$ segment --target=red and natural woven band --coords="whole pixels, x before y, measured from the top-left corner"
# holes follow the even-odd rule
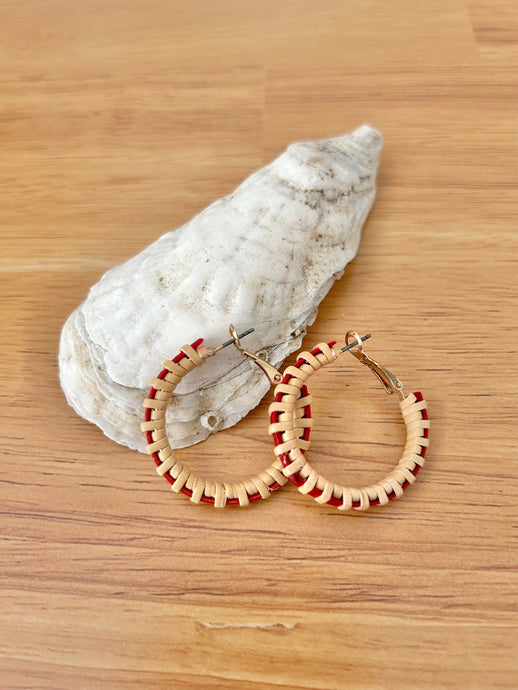
[[[204,482],[204,488],[201,495],[194,497],[194,488],[189,486],[184,473],[179,476],[174,476],[174,464],[164,472],[160,472],[176,491],[175,483],[181,479],[182,483],[180,491],[194,501],[206,503],[221,507],[225,505],[246,505],[251,502],[266,498],[273,492],[285,484],[287,480],[282,473],[282,466],[278,460],[263,473],[268,482],[255,478],[261,487],[252,492],[246,491],[247,496],[244,500],[234,496],[227,496],[225,490],[228,485],[217,482]],[[153,385],[145,402],[145,421],[142,427],[145,432],[148,449],[156,465],[158,471],[163,463],[159,453],[165,449],[173,454],[164,431],[161,438],[165,438],[163,448],[150,451],[149,448],[157,444],[155,430],[149,428],[152,417],[152,412],[157,409],[153,405],[158,388]],[[305,386],[301,386],[300,391],[300,419],[304,426],[300,433],[299,439],[304,446],[308,447],[311,428],[311,410],[310,405],[311,399]],[[189,346],[183,346],[182,350],[171,360],[170,365],[181,365],[182,360],[188,358],[194,363],[193,359],[187,354],[190,347],[196,354],[204,339],[198,339]],[[166,362],[155,383],[158,387],[158,380],[167,382],[167,378],[171,371]],[[213,486],[217,484],[224,495],[218,498],[207,493],[207,486]],[[178,382],[173,385],[167,385],[169,395],[167,401],[172,394]],[[159,403],[165,417],[164,395]],[[199,366],[202,362],[199,355],[194,365]],[[305,453],[305,448],[301,448],[301,452]]]
[[[390,500],[401,496],[404,490],[413,482],[424,462],[429,435],[429,420],[425,402],[420,392],[414,392],[405,397],[401,404],[404,419],[407,424],[407,444],[402,460],[395,470],[398,480],[391,476],[372,487],[354,490],[361,495],[360,499],[351,500],[349,505],[344,505],[346,491],[350,494],[350,490],[327,481],[323,476],[315,472],[307,461],[303,461],[289,448],[277,454],[284,468],[283,472],[298,489],[314,498],[319,502],[344,509],[350,508],[363,509],[373,505],[386,504]],[[315,371],[333,361],[336,357],[329,356],[335,341],[327,344],[320,344],[312,350],[309,357],[304,352],[295,365],[299,371],[303,365],[306,373],[302,380],[309,378]],[[283,432],[279,429],[279,412],[273,409],[269,418],[276,431],[271,431],[275,445],[278,450],[287,445],[283,438]],[[282,382],[288,385],[293,376],[288,366]],[[276,390],[276,402],[282,402],[285,393]],[[370,488],[375,488],[378,495],[374,499],[368,496]],[[389,485],[385,488],[381,485],[385,482]],[[420,418],[420,422],[416,421],[416,416]],[[308,487],[308,480],[313,485]],[[319,360],[314,357],[320,355]]]

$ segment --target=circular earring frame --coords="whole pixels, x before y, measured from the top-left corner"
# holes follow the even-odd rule
[[[189,372],[203,364],[207,357],[214,355],[218,349],[202,347],[203,339],[198,339],[190,345],[184,345],[173,359],[165,362],[159,375],[150,382],[152,387],[147,398],[144,402],[145,412],[145,420],[140,426],[146,436],[147,451],[153,458],[159,475],[163,476],[171,485],[172,491],[184,493],[193,503],[207,503],[219,508],[231,505],[246,506],[255,501],[268,498],[272,493],[288,482],[282,471],[282,463],[278,458],[262,472],[248,479],[234,482],[224,482],[213,480],[207,480],[193,473],[188,466],[177,459],[168,439],[166,428],[166,412],[169,401],[179,383]],[[312,422],[310,405],[311,401],[306,385],[282,388],[282,394],[286,398],[272,403],[272,407],[281,412],[289,409],[294,421],[291,434],[297,437],[299,452],[303,454],[309,446],[309,439]]]
[[[420,392],[404,394],[400,380],[363,352],[362,341],[356,332],[350,330],[346,336],[346,346],[342,351],[350,349],[353,355],[370,368],[382,382],[387,392],[398,392],[402,398],[400,406],[407,433],[407,440],[401,460],[393,470],[379,482],[362,488],[348,487],[332,482],[312,467],[302,453],[292,432],[294,420],[292,408],[279,413],[276,408],[270,406],[270,433],[273,437],[276,455],[282,463],[283,473],[298,489],[301,493],[310,495],[319,503],[334,506],[341,510],[365,510],[374,505],[385,505],[392,499],[401,497],[408,486],[414,482],[419,471],[424,464],[426,451],[429,443],[429,421],[426,402]],[[319,370],[335,361],[339,355],[333,347],[336,342],[320,343],[310,352],[300,352],[295,367],[287,367],[283,376],[283,383],[275,388],[276,400],[284,401],[283,385],[305,385],[309,378]],[[348,339],[354,335],[355,345],[348,345]]]

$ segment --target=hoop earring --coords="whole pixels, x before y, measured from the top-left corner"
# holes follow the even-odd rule
[[[430,425],[427,412],[427,404],[420,392],[405,394],[400,380],[363,351],[363,341],[369,338],[371,334],[361,337],[354,331],[349,331],[345,338],[345,346],[338,351],[333,348],[336,342],[320,343],[312,352],[301,352],[295,367],[286,367],[281,384],[275,388],[275,403],[270,406],[270,432],[275,444],[275,453],[282,463],[284,475],[304,494],[309,494],[319,503],[335,506],[340,510],[356,509],[365,510],[374,505],[385,505],[392,499],[401,497],[405,489],[415,481],[417,473],[424,464]],[[376,375],[388,393],[397,393],[401,396],[400,407],[407,431],[407,440],[402,457],[395,469],[378,483],[361,488],[351,488],[335,484],[313,469],[302,454],[295,437],[291,434],[293,411],[289,398],[284,395],[284,385],[296,386],[304,384],[315,372],[333,362],[345,351],[349,351]],[[278,403],[284,403],[283,411],[279,412]]]
[[[150,382],[152,389],[143,404],[146,409],[145,420],[141,425],[141,429],[146,435],[148,453],[152,455],[156,465],[158,474],[166,478],[170,482],[173,492],[186,494],[193,503],[209,503],[219,508],[229,505],[247,506],[251,502],[269,497],[272,492],[284,485],[288,481],[282,472],[282,465],[279,459],[259,474],[249,479],[230,483],[206,480],[194,474],[188,467],[177,460],[169,442],[166,429],[166,412],[169,401],[179,383],[186,374],[204,363],[206,359],[217,354],[223,348],[234,343],[244,355],[239,339],[251,333],[254,329],[250,329],[238,336],[235,328],[231,326],[232,339],[215,348],[203,346],[203,339],[199,339],[190,345],[183,345],[174,359],[166,361],[160,374]],[[297,399],[290,399],[290,410],[298,421],[291,427],[296,428],[297,440],[302,454],[309,445],[309,438],[311,423],[310,399],[304,386],[297,389]],[[281,376],[275,368],[252,353],[245,352],[247,356],[257,363],[268,376],[272,384],[281,380]]]

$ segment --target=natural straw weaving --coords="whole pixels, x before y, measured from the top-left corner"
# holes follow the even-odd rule
[[[335,342],[319,344],[312,352],[302,352],[295,366],[286,368],[282,383],[275,388],[276,400],[270,407],[270,432],[273,436],[275,444],[275,452],[283,466],[283,473],[300,491],[313,497],[319,503],[326,503],[344,511],[352,508],[364,510],[373,505],[386,505],[391,499],[400,497],[408,486],[415,481],[416,475],[424,463],[430,425],[423,396],[418,392],[408,394],[401,400],[400,405],[407,432],[407,440],[401,460],[392,472],[378,483],[361,488],[350,488],[331,482],[312,468],[305,458],[294,431],[294,424],[296,408],[294,396],[284,393],[306,385],[306,381],[318,370],[336,360],[337,354],[332,348]]]
[[[184,464],[177,460],[168,440],[166,429],[166,412],[169,401],[179,383],[185,375],[206,361],[198,351],[204,339],[199,339],[191,345],[184,345],[178,355],[171,361],[165,361],[163,370],[151,382],[152,387],[148,397],[144,402],[145,412],[145,422],[141,424],[141,429],[146,433],[147,451],[154,458],[158,474],[165,477],[171,483],[173,491],[185,494],[195,503],[202,502],[212,504],[216,507],[231,505],[245,506],[256,500],[268,498],[272,492],[288,482],[282,471],[282,464],[278,458],[265,470],[249,479],[235,482],[225,482],[206,480],[196,475]],[[280,409],[290,409],[292,420],[289,434],[295,433],[301,454],[308,448],[311,423],[310,397],[305,386],[283,387],[286,398],[280,405]]]

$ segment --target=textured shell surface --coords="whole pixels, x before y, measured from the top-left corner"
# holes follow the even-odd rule
[[[60,351],[60,379],[68,401],[80,415],[98,425],[111,439],[142,451],[146,444],[139,427],[142,416],[142,401],[148,391],[150,379],[160,371],[163,361],[175,355],[182,345],[203,337],[208,345],[217,345],[228,337],[228,324],[233,322],[240,331],[253,326],[255,332],[246,339],[246,349],[260,352],[276,366],[299,346],[307,328],[315,319],[318,306],[357,250],[364,222],[374,201],[376,172],[382,143],[381,134],[365,124],[351,134],[318,141],[292,144],[272,163],[252,174],[232,193],[215,202],[176,231],[169,232],[127,262],[108,271],[91,290],[86,300],[72,313],[63,328]],[[184,378],[178,386],[167,411],[167,428],[172,447],[181,447],[200,441],[212,432],[233,425],[258,403],[270,386],[265,375],[229,347]]]

